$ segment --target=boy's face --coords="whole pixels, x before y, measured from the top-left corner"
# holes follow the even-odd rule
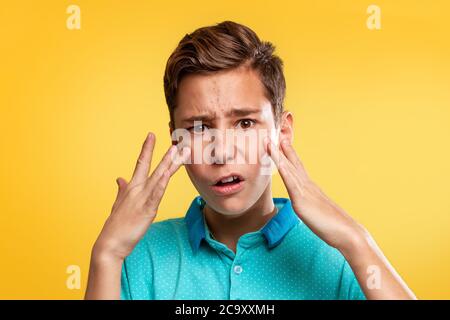
[[[173,115],[175,129],[188,129],[191,149],[191,163],[185,165],[188,175],[197,190],[211,208],[224,215],[240,215],[253,206],[262,196],[265,191],[270,194],[271,173],[273,169],[273,163],[264,151],[263,140],[266,135],[270,135],[274,141],[278,141],[279,127],[275,125],[275,119],[271,103],[264,94],[264,88],[257,72],[247,67],[240,67],[235,69],[222,71],[208,75],[188,75],[180,82],[177,98],[177,106]],[[237,175],[239,180],[225,183],[217,181],[230,175]]]

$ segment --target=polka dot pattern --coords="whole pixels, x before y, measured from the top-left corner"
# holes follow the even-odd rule
[[[299,219],[276,246],[270,248],[262,232],[258,231],[243,235],[238,241],[236,253],[211,237],[205,224],[206,238],[201,243],[198,251],[193,250],[190,243],[188,227],[184,218],[166,220],[152,224],[145,235],[126,259],[122,267],[121,299],[235,299],[366,299],[348,263],[339,251],[329,246],[319,238]]]

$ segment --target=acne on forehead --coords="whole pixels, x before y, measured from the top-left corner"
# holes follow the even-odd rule
[[[265,88],[260,79],[258,72],[248,67],[241,67],[236,69],[221,71],[209,75],[201,74],[194,74],[188,75],[182,79],[179,86],[174,114],[174,119],[186,118],[198,114],[211,113],[224,114],[228,108],[250,107],[254,108],[257,107],[261,109],[263,118],[268,120],[273,114],[271,103],[267,97]]]

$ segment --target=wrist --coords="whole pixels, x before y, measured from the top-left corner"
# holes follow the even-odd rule
[[[125,258],[124,256],[117,253],[108,245],[97,241],[93,246],[91,256],[92,254],[92,260],[98,265],[109,265],[122,264]]]
[[[353,260],[357,257],[360,257],[369,252],[371,247],[370,245],[371,241],[371,237],[369,233],[361,224],[355,223],[355,225],[348,229],[346,233],[346,240],[342,242],[340,246],[337,248],[341,253],[347,260]]]

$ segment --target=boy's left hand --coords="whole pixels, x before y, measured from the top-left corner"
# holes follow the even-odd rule
[[[287,139],[283,140],[280,148],[274,145],[268,136],[264,143],[267,152],[271,157],[275,163],[288,192],[294,210],[303,222],[317,235],[327,243],[341,251],[351,250],[352,246],[356,244],[365,237],[366,233],[365,229],[354,220],[342,209],[325,195],[322,191],[309,177],[305,170],[303,165],[291,144]]]

